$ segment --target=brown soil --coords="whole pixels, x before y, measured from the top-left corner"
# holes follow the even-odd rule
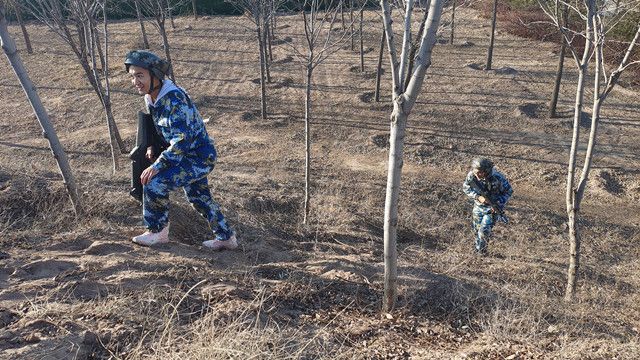
[[[556,65],[556,46],[498,33],[491,72],[468,64],[483,64],[490,27],[476,12],[463,7],[458,10],[455,45],[439,44],[408,127],[402,183],[399,228],[399,303],[393,314],[380,314],[384,273],[382,243],[390,103],[390,72],[384,73],[381,103],[372,98],[377,49],[366,54],[366,73],[350,70],[359,65],[359,54],[343,49],[316,70],[313,102],[313,186],[310,225],[301,226],[304,171],[303,72],[287,44],[301,44],[300,16],[280,17],[269,95],[269,120],[260,120],[255,37],[246,19],[228,17],[178,18],[169,36],[178,84],[187,89],[208,122],[208,131],[216,140],[221,159],[209,179],[215,195],[238,234],[242,246],[235,252],[211,253],[198,245],[206,236],[205,226],[178,193],[173,197],[171,243],[151,249],[136,246],[129,239],[141,232],[141,209],[128,195],[129,172],[126,167],[112,176],[105,117],[67,46],[42,26],[29,25],[35,54],[20,53],[53,121],[81,186],[86,215],[75,219],[47,144],[13,73],[4,57],[0,69],[0,295],[0,359],[143,358],[170,359],[234,358],[455,359],[609,358],[632,359],[640,352],[640,204],[640,95],[628,90],[615,90],[604,107],[593,171],[581,212],[582,268],[575,304],[562,303],[568,250],[564,205],[564,185],[576,71],[566,71],[558,110],[567,117],[551,119],[545,115]],[[488,258],[477,258],[471,253],[470,204],[459,189],[472,156],[490,156],[509,178],[516,192],[508,208],[509,225],[498,224]],[[124,52],[139,45],[135,22],[112,24],[111,63],[114,111],[122,136],[133,145],[136,115],[143,102],[132,90],[121,63]],[[367,13],[365,47],[376,49],[379,37],[379,14]],[[153,36],[152,50],[161,53],[159,37]],[[22,49],[18,28],[12,25],[11,31]]]

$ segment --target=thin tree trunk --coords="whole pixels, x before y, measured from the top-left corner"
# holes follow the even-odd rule
[[[265,72],[265,62],[263,46],[262,41],[262,32],[259,25],[256,25],[256,30],[259,48],[260,64],[260,75],[261,97],[261,119],[267,119],[267,104],[266,95]]]
[[[346,26],[344,12],[344,2],[340,2],[340,12],[341,16],[342,28],[343,32],[346,31]]]
[[[169,76],[171,80],[175,82],[175,78],[172,60],[171,61],[170,50],[168,40],[168,38],[164,24],[164,21],[160,22],[158,22],[160,31],[162,37],[164,50],[165,50],[166,61],[167,61],[171,64]]]
[[[24,37],[26,47],[28,54],[32,54],[33,52],[28,32],[27,31],[25,24],[24,24],[19,6],[16,2],[13,7],[16,15],[16,17]]]
[[[267,43],[268,41],[268,26],[267,22],[263,22],[264,24],[264,30],[262,34],[262,48],[264,53],[263,55],[265,71],[267,83],[271,83],[270,67],[269,56],[269,51]]]
[[[0,2],[0,45],[4,51],[34,111],[42,129],[44,137],[48,140],[50,148],[57,163],[66,188],[77,216],[83,212],[74,177],[65,152],[59,141],[58,137],[45,109],[41,102],[34,85],[31,81],[18,54],[15,43],[8,32],[4,6]]]
[[[454,38],[455,22],[455,16],[456,4],[456,0],[452,0],[452,5],[451,24],[450,43],[451,44],[455,43],[454,42]]]
[[[498,0],[494,0],[493,11],[492,26],[491,30],[490,41],[487,54],[487,60],[485,68],[487,70],[491,70],[492,68],[492,59],[494,44],[495,37],[495,33],[497,18],[497,8]]]
[[[549,105],[549,117],[553,118],[557,117],[557,113],[556,113],[561,81],[563,73],[564,61],[566,49],[565,43],[563,38],[562,43],[559,55],[559,60],[555,79],[554,83],[554,87],[551,99]]]
[[[267,28],[268,33],[267,40],[268,49],[269,57],[269,61],[270,63],[273,62],[273,51],[272,47],[273,33],[273,29],[272,25],[269,25]]]
[[[96,42],[96,38],[94,34],[95,29],[90,23],[89,25],[84,26],[86,43],[89,47],[88,49],[92,62],[93,75],[101,94],[99,94],[105,113],[109,136],[111,153],[112,155],[113,171],[114,175],[119,169],[119,160],[118,155],[120,151],[117,140],[115,138],[115,133],[112,119],[109,118],[110,103],[108,103],[105,94],[97,68],[96,53],[96,47],[100,46],[100,44]]]
[[[103,7],[103,16],[104,24],[103,22],[104,40],[104,53],[101,52],[101,64],[103,68],[103,73],[105,80],[105,84],[104,99],[106,116],[112,130],[121,154],[128,154],[128,150],[121,136],[113,115],[110,94],[110,85],[109,64],[108,60],[109,52],[109,42],[108,21],[106,7],[106,3]],[[100,43],[96,41],[97,48],[100,49]],[[97,36],[96,40],[98,40]]]
[[[354,51],[355,50],[354,35],[355,35],[354,30],[354,25],[353,6],[353,0],[351,0],[350,3],[350,34],[351,46],[351,50]]]
[[[306,72],[305,91],[305,191],[303,224],[307,224],[307,222],[310,210],[310,189],[311,143],[310,125],[311,121],[311,83],[313,68],[311,64],[308,64]]]
[[[139,6],[139,0],[135,0],[134,2],[136,10],[136,12],[140,27],[143,39],[144,47],[145,49],[149,49],[149,44],[145,28],[144,23],[141,12]]]
[[[573,129],[572,140],[568,169],[566,195],[566,204],[568,219],[568,227],[570,246],[570,255],[567,280],[567,285],[565,293],[565,301],[571,301],[574,296],[579,268],[580,252],[580,235],[577,228],[577,217],[579,209],[574,185],[576,162],[576,158],[580,132],[580,121],[582,114],[584,96],[585,80],[587,73],[589,57],[592,46],[592,39],[591,20],[593,14],[590,8],[587,23],[587,36],[582,59],[579,65],[579,70],[574,109]]]
[[[384,26],[383,29],[380,43],[380,47],[377,66],[376,81],[375,97],[375,101],[378,102],[380,101],[380,89],[381,79],[382,65],[384,48],[385,40],[386,39],[385,35]]]
[[[166,2],[168,17],[169,17],[172,29],[175,29],[175,25],[174,20],[172,13],[172,9],[171,7],[170,0],[166,0]]]
[[[397,296],[397,240],[398,210],[401,176],[401,172],[403,164],[403,150],[407,118],[407,114],[400,111],[401,105],[394,101],[394,112],[391,116],[389,161],[385,205],[384,230],[384,261],[385,265],[384,280],[385,288],[383,300],[383,309],[388,312],[394,309]]]
[[[194,18],[196,20],[198,19],[197,6],[196,2],[198,1],[196,0],[192,0],[192,6]]]
[[[359,36],[360,44],[360,62],[361,72],[364,72],[364,56],[363,35],[363,9],[361,9],[360,12]]]
[[[412,73],[406,75],[412,77],[403,93],[398,93],[404,81],[399,72],[391,26],[392,21],[388,1],[382,0],[383,16],[391,60],[393,88],[394,109],[391,115],[389,163],[387,182],[384,223],[384,252],[385,270],[384,283],[383,310],[388,312],[394,309],[397,296],[397,241],[398,209],[401,173],[403,162],[403,147],[408,114],[411,112],[423,83],[426,71],[431,64],[431,55],[436,42],[436,35],[440,20],[444,0],[431,0],[430,7],[425,30],[422,37],[417,62]],[[406,57],[408,53],[403,51],[402,56]],[[405,33],[405,38],[410,35]]]
[[[561,46],[559,56],[559,60],[555,79],[554,84],[554,88],[549,106],[549,117],[554,118],[557,116],[556,112],[559,93],[563,71],[565,54],[566,52],[566,43],[564,37],[565,36],[561,36]],[[568,8],[565,4],[563,12],[563,22],[565,29],[567,26],[568,12]]]

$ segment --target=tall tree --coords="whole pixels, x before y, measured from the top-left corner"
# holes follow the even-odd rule
[[[413,1],[407,0],[404,12],[405,25],[403,33],[402,52],[399,59],[394,38],[389,0],[380,0],[391,66],[393,110],[390,117],[390,149],[384,217],[384,260],[385,264],[384,285],[383,310],[390,311],[394,308],[397,296],[397,241],[398,209],[405,131],[409,114],[411,113],[423,83],[426,71],[431,64],[431,54],[436,42],[436,34],[439,26],[444,0],[431,0],[426,23],[420,42],[419,50],[415,60],[415,65],[411,73],[404,73],[408,61],[411,35],[411,15],[413,11]],[[408,76],[410,78],[406,87],[404,82]]]
[[[604,102],[618,82],[622,73],[634,64],[640,64],[640,59],[631,61],[631,56],[640,36],[640,23],[622,58],[615,70],[608,74],[604,60],[604,52],[607,46],[606,36],[610,29],[631,13],[630,5],[637,11],[639,2],[629,2],[626,6],[620,7],[613,11],[607,9],[608,3],[594,0],[586,0],[580,5],[559,0],[539,0],[540,6],[561,32],[578,69],[578,79],[575,98],[572,140],[568,163],[566,193],[566,206],[570,246],[567,282],[565,293],[565,301],[572,301],[574,297],[580,265],[581,235],[578,228],[579,209],[585,192],[593,159],[601,110]],[[595,57],[593,80],[593,101],[591,109],[591,122],[588,143],[579,180],[576,173],[580,127],[589,61]],[[564,27],[559,13],[565,5],[585,22],[582,31],[576,32]],[[576,40],[579,36],[584,39],[582,56],[580,56]]]
[[[26,70],[18,54],[16,46],[7,29],[7,22],[5,17],[6,11],[2,2],[0,2],[0,44],[20,83],[34,111],[42,129],[45,137],[49,141],[49,146],[57,163],[65,185],[76,214],[78,215],[82,212],[82,208],[74,177],[65,152],[57,136],[56,132],[38,95],[35,86],[30,79]]]
[[[97,28],[98,18],[105,15],[104,8],[106,0],[68,0],[63,3],[55,0],[33,0],[27,3],[27,8],[32,15],[44,23],[69,45],[84,71],[89,82],[100,101],[105,112],[109,133],[114,173],[119,168],[118,153],[128,153],[119,133],[111,108],[110,97],[105,95],[106,90],[102,82],[101,75],[97,68],[97,63],[91,54],[98,54],[101,67],[105,69],[107,60],[104,55],[104,51],[100,45]],[[106,35],[105,37],[105,44],[109,43]]]
[[[344,46],[349,37],[345,29],[334,29],[343,0],[333,0],[323,3],[319,0],[305,0],[300,10],[303,19],[304,31],[303,48],[298,48],[292,44],[291,48],[305,70],[305,190],[303,224],[307,224],[310,211],[311,185],[311,127],[313,118],[312,103],[312,87],[314,70],[330,56]]]

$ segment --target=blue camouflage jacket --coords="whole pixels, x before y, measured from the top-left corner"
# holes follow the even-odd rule
[[[164,80],[156,101],[152,105],[150,96],[146,95],[145,100],[157,130],[168,144],[168,148],[159,155],[152,167],[158,171],[178,165],[185,156],[203,159],[217,156],[213,139],[209,137],[201,116],[189,97],[183,89],[178,87],[171,80]]]
[[[513,193],[513,190],[509,182],[504,175],[494,169],[491,174],[482,180],[477,179],[472,170],[467,175],[463,184],[463,190],[466,195],[474,200],[474,206],[483,207],[489,208],[490,206],[481,203],[476,199],[482,194],[501,209],[503,208]]]

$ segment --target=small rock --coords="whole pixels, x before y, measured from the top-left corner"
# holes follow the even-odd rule
[[[558,327],[555,325],[550,325],[547,330],[548,333],[553,334],[558,333],[559,331]]]
[[[192,30],[193,29],[191,25],[187,25],[185,28],[185,30]]]
[[[471,47],[476,45],[473,42],[469,41],[465,41],[459,45],[462,47]]]

